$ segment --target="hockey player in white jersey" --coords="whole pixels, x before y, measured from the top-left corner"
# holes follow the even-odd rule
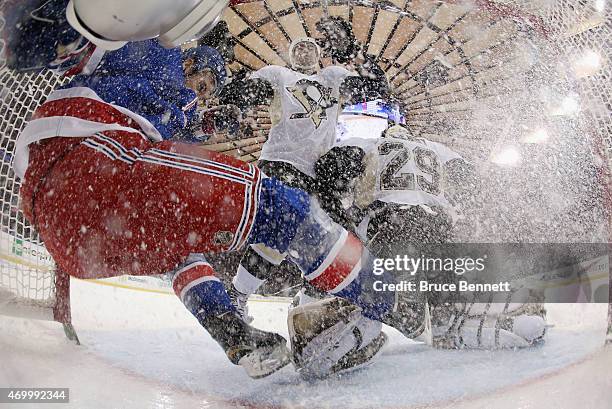
[[[320,159],[316,166],[317,177],[323,185],[340,196],[351,196],[353,207],[351,213],[359,225],[358,232],[361,238],[378,257],[393,257],[398,248],[418,248],[431,244],[440,244],[452,241],[453,215],[472,203],[480,188],[472,165],[443,144],[415,137],[404,126],[393,126],[384,131],[383,138],[375,139],[354,138],[343,141]],[[414,322],[414,335],[439,348],[483,348],[487,349],[527,347],[541,342],[545,334],[545,312],[541,303],[517,303],[485,304],[472,302],[448,303],[423,299],[421,303],[417,303],[406,319]]]
[[[317,190],[314,171],[314,162],[332,147],[335,142],[338,117],[344,105],[386,96],[390,90],[384,73],[371,58],[361,57],[358,63],[353,63],[354,71],[350,71],[343,66],[333,65],[321,68],[321,58],[325,55],[344,62],[353,57],[353,51],[337,44],[346,38],[354,38],[350,26],[343,19],[331,18],[322,22],[317,26],[327,37],[322,50],[317,43],[322,41],[307,37],[294,39],[289,48],[290,68],[272,65],[264,67],[255,72],[247,79],[227,84],[220,97],[220,104],[232,104],[242,107],[269,104],[272,125],[267,140],[262,148],[259,165],[266,174],[280,178],[283,182],[315,194]],[[329,33],[334,26],[339,33],[334,36]]]
[[[379,139],[350,138],[342,141],[317,162],[316,169],[318,182],[329,191],[339,195],[350,193],[352,205],[351,213],[358,227],[360,237],[371,245],[382,258],[395,243],[403,243],[408,239],[414,243],[443,243],[449,241],[451,233],[452,214],[456,211],[450,201],[457,202],[457,195],[464,201],[477,187],[477,181],[470,170],[472,166],[458,154],[442,144],[413,136],[404,126],[396,125],[387,129]],[[451,193],[456,197],[451,199]]]
[[[326,51],[334,60],[345,62],[354,56],[354,47],[346,47],[340,44],[354,38],[350,25],[338,17],[321,21],[319,28],[325,35],[326,40],[323,51],[315,39],[307,37],[295,39],[290,45],[289,54],[291,69],[279,66],[267,66],[255,72],[249,79],[235,82],[226,85],[219,99],[220,104],[230,104],[242,107],[265,104],[269,104],[272,124],[267,141],[263,145],[258,165],[266,175],[277,178],[287,185],[298,188],[319,197],[319,204],[335,221],[351,230],[350,221],[345,217],[341,204],[334,196],[321,188],[315,177],[314,165],[318,158],[329,150],[335,142],[338,117],[343,105],[377,98],[388,94],[388,83],[384,73],[374,62],[366,58],[362,63],[355,66],[357,72],[352,72],[341,66],[330,66],[320,69],[322,53]],[[247,249],[235,280],[237,284],[231,293],[238,308],[244,312],[246,307],[246,297],[257,289],[268,276],[270,264],[279,264],[284,257],[254,244]]]
[[[372,247],[377,257],[392,257],[397,246],[420,246],[451,241],[452,235],[451,199],[468,206],[479,185],[471,165],[458,154],[444,145],[421,138],[414,138],[405,127],[396,126],[388,129],[383,138],[366,140],[362,139],[348,139],[321,157],[315,166],[317,176],[324,186],[340,195],[350,190],[357,211],[352,214],[360,215],[362,239]],[[318,378],[369,364],[387,340],[380,323],[364,317],[358,309],[336,298],[325,295],[306,283],[294,301],[288,315],[288,326],[294,365],[299,373],[306,378]],[[403,334],[438,348],[465,348],[492,349],[529,347],[542,341],[545,333],[545,313],[541,304],[507,303],[498,304],[469,302],[449,303],[424,298],[415,302],[398,302],[406,307],[403,312]],[[262,283],[257,279],[234,281],[246,291],[252,291]],[[280,254],[260,249],[268,261],[277,262],[282,258]]]

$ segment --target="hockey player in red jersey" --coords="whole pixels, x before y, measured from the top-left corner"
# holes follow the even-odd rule
[[[90,39],[116,51],[106,53],[92,75],[75,77],[66,87],[52,92],[45,103],[39,107],[17,141],[14,164],[15,173],[23,180],[22,195],[24,212],[39,232],[59,267],[76,277],[105,277],[123,274],[152,275],[174,270],[174,289],[185,305],[223,348],[232,362],[243,366],[251,377],[266,376],[288,363],[288,352],[281,336],[254,329],[240,320],[223,286],[201,253],[231,251],[249,243],[259,243],[287,254],[314,286],[358,304],[367,318],[384,321],[403,331],[403,323],[395,313],[403,308],[395,305],[394,293],[373,291],[373,280],[393,280],[387,274],[372,276],[373,259],[357,238],[329,219],[304,191],[287,187],[273,178],[264,178],[255,166],[196,146],[163,138],[171,138],[189,123],[189,91],[184,85],[180,49],[163,49],[156,39],[119,46],[103,24],[97,24],[98,15],[85,12],[91,3],[75,1],[69,20]],[[160,41],[171,45],[194,34],[175,30],[130,34],[139,24],[116,30],[129,40],[161,34]],[[222,10],[216,8],[217,2],[196,2],[204,11],[218,11],[204,16],[212,24]],[[121,5],[113,2],[102,9],[109,13],[121,13]],[[175,16],[180,27],[189,14]],[[143,16],[152,11],[143,2]],[[128,13],[125,20],[134,23],[134,15]],[[209,28],[206,22],[189,27]]]
[[[211,64],[212,58],[202,58],[208,62],[202,65],[199,57],[209,48],[199,47],[182,54],[180,50],[163,48],[157,40],[123,43],[100,41],[83,28],[81,18],[76,18],[78,33],[66,23],[64,0],[45,3],[31,12],[44,14],[22,13],[24,20],[5,29],[12,29],[11,67],[27,71],[45,65],[57,68],[57,61],[62,60],[62,70],[76,75],[68,85],[51,93],[46,102],[39,107],[18,139],[13,167],[23,182],[21,192],[24,214],[38,230],[59,268],[79,278],[107,277],[123,274],[152,275],[175,270],[174,288],[181,300],[224,349],[232,362],[242,365],[252,377],[265,376],[289,362],[284,340],[281,336],[257,330],[234,318],[233,307],[223,287],[206,261],[198,253],[213,251],[230,251],[244,244],[253,226],[262,180],[258,169],[241,161],[188,144],[166,139],[189,138],[188,125],[193,122],[197,91],[201,91],[199,74],[208,68],[214,75],[216,85],[221,87],[223,67]],[[217,6],[223,2],[196,2],[203,15],[202,27],[210,27],[224,8]],[[77,47],[79,52],[62,54],[62,50],[75,41],[81,44],[83,36],[112,51],[91,52],[90,46]],[[69,5],[68,19],[73,21],[81,10],[87,15],[93,5],[77,1]],[[40,52],[30,56],[22,40],[28,44],[38,44]],[[122,30],[96,32],[106,38]],[[94,17],[104,19],[104,13],[94,13]],[[124,31],[124,39],[134,39]],[[101,22],[91,20],[91,27]]]

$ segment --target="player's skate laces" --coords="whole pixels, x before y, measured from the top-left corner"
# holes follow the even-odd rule
[[[249,315],[248,307],[247,303],[248,299],[248,296],[236,290],[233,286],[227,291],[232,303],[236,309],[238,314],[245,323],[250,324],[253,322],[254,318]]]
[[[255,379],[261,378],[271,374],[290,363],[290,352],[286,346],[286,341],[281,335],[256,329],[247,324],[236,314],[227,313],[219,316],[210,316],[203,319],[204,325],[211,335],[221,346],[232,363],[243,367],[249,376]]]

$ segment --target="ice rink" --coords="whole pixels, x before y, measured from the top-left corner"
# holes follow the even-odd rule
[[[607,305],[547,305],[552,324],[546,345],[529,350],[485,352],[481,351],[438,351],[407,340],[392,329],[385,329],[391,338],[378,357],[369,367],[314,383],[307,383],[299,378],[290,366],[267,378],[257,381],[249,379],[241,368],[231,365],[220,349],[173,295],[138,291],[80,281],[72,281],[73,321],[83,345],[77,346],[67,341],[58,323],[0,317],[0,385],[12,387],[70,387],[70,404],[54,404],[63,408],[356,408],[594,408],[609,408],[612,401],[612,348],[602,350]],[[249,304],[257,326],[286,334],[287,301],[255,299]],[[34,405],[16,404],[17,408],[38,407]]]

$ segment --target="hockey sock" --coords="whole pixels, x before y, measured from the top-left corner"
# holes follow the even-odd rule
[[[236,311],[226,290],[223,284],[216,276],[212,267],[202,255],[191,255],[183,266],[176,270],[173,280],[173,288],[176,294],[181,300],[185,306],[198,320],[202,325],[205,318],[209,316],[218,316],[228,312],[235,313]]]
[[[264,283],[274,265],[279,265],[284,259],[287,256],[278,252],[261,244],[250,245],[242,258],[237,271],[232,281],[234,288],[242,294],[248,295],[255,293]]]
[[[264,280],[259,279],[250,273],[241,263],[238,267],[237,273],[232,280],[232,283],[235,289],[240,293],[244,295],[250,295],[256,292],[258,288],[266,282]]]
[[[340,236],[329,250],[316,258],[310,256],[304,247],[301,252],[290,252],[289,258],[298,265],[309,283],[321,290],[338,297],[343,298],[362,308],[363,315],[374,320],[382,321],[394,307],[395,301],[394,293],[386,291],[376,291],[380,286],[375,284],[376,280],[382,283],[393,282],[390,274],[384,271],[379,275],[374,275],[374,259],[365,247],[353,234],[342,229]],[[313,250],[320,253],[321,247],[315,246]]]

